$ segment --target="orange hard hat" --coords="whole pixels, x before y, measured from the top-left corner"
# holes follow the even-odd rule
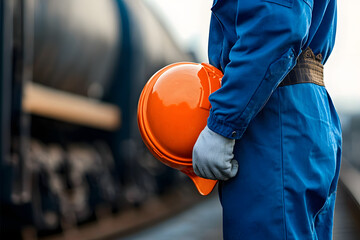
[[[182,62],[169,65],[160,70],[152,76],[145,86],[141,94],[138,105],[138,124],[141,135],[144,142],[153,155],[159,160],[170,167],[177,169],[188,175],[194,183],[200,194],[205,195],[209,194],[215,186],[218,181],[206,179],[199,177],[193,172],[192,163],[192,149],[200,133],[207,124],[207,120],[211,106],[208,98],[210,94],[220,88],[221,84],[222,72],[209,64],[204,63],[200,64],[188,62]]]

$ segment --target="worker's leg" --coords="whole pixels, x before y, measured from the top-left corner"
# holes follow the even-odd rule
[[[263,109],[253,120],[241,139],[237,141],[234,150],[235,158],[239,164],[239,169],[236,177],[224,182],[221,182],[219,186],[220,199],[223,209],[223,234],[225,240],[232,239],[284,239],[284,225],[283,192],[282,163],[282,155],[280,106],[279,93],[276,91],[269,100]]]
[[[317,239],[316,222],[323,231],[325,225],[332,225],[332,216],[331,201],[337,181],[341,141],[339,121],[335,112],[324,88],[316,85],[307,83],[281,87],[276,90],[263,109],[250,124],[242,139],[236,143],[235,156],[239,163],[239,171],[236,177],[220,184],[220,198],[223,208],[223,226],[225,239]],[[326,220],[320,213],[325,209],[330,210]],[[331,226],[328,231],[331,235]]]
[[[283,137],[283,142],[284,198],[284,203],[287,237],[287,239],[311,239],[330,240],[332,233],[334,203],[335,199],[335,194],[340,166],[341,146],[341,129],[338,117],[331,101],[324,87],[321,87],[314,84],[297,84],[280,88]],[[316,226],[317,224],[322,233],[318,233]]]
[[[331,184],[329,191],[329,196],[325,205],[317,214],[314,221],[314,225],[317,239],[322,240],[328,240],[332,239],[333,222],[335,205],[336,193],[337,184],[339,175],[341,159],[341,141],[340,136],[337,136],[338,141],[337,145],[338,149],[336,152],[337,156],[336,157],[336,173]],[[337,117],[336,112],[332,104],[331,104],[330,112],[335,120]],[[340,125],[338,123],[337,127],[340,129]],[[329,102],[331,103],[331,99],[329,97]]]

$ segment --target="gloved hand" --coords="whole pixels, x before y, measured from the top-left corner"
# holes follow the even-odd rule
[[[195,174],[201,177],[209,179],[226,180],[235,176],[238,170],[238,162],[234,158],[233,150],[235,144],[235,140],[226,138],[216,133],[211,130],[206,126],[200,134],[194,146],[192,155],[193,167]]]

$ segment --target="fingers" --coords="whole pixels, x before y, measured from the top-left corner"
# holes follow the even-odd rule
[[[214,180],[218,179],[219,174],[215,174],[212,170],[211,168],[205,168],[207,167],[202,168],[197,166],[198,165],[194,165],[193,167],[194,171],[195,174],[200,177],[208,179],[212,179]]]
[[[238,162],[232,158],[234,158],[233,151],[236,140],[228,139],[216,133],[205,127],[203,131],[200,134],[193,148],[192,159],[194,173],[199,176],[205,178],[210,179],[227,180],[232,177],[236,176],[238,169]]]
[[[209,168],[209,170],[210,174],[208,175],[209,179],[218,180],[225,180],[223,175],[219,172],[217,168]]]
[[[194,164],[193,167],[194,172],[197,176],[208,179],[217,180],[226,180],[229,178],[224,177],[224,176],[217,168],[213,168],[205,166],[199,167],[198,165]]]
[[[193,168],[194,172],[197,176],[200,176],[201,175],[197,165],[193,164]]]
[[[216,180],[220,180],[225,181],[235,176],[236,176],[238,169],[238,162],[234,159],[233,159],[228,162],[227,166],[209,165],[210,164],[205,165],[201,165],[199,166],[196,164],[193,165],[193,167],[195,174],[203,178]]]
[[[237,160],[233,159],[232,161],[231,159],[231,170],[230,175],[229,177],[231,178],[235,176],[236,176],[236,175],[238,171],[238,166],[239,168]]]

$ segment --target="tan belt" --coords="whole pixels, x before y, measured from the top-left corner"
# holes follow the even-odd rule
[[[304,50],[298,58],[296,66],[292,69],[289,73],[279,85],[279,87],[303,83],[312,83],[316,84],[320,86],[324,86],[323,75],[323,66],[321,63],[322,58],[321,54],[315,56],[311,49],[308,47],[305,51]]]

